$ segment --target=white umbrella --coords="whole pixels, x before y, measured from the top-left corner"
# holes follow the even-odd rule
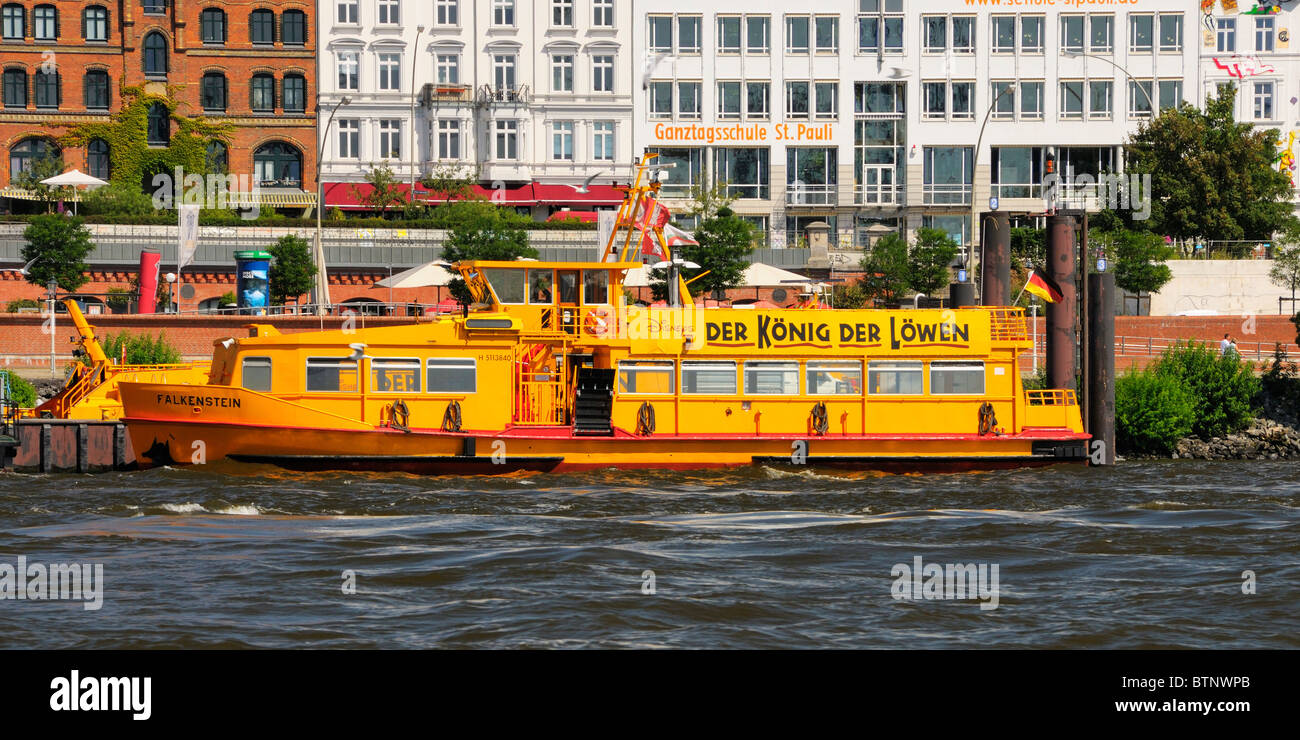
[[[73,169],[66,172],[41,180],[42,184],[58,187],[71,187],[84,186],[90,188],[105,186],[107,182],[81,172],[77,169]],[[76,211],[76,200],[74,200],[74,215]]]
[[[749,287],[771,287],[799,283],[808,283],[813,282],[806,276],[762,263],[754,263],[745,269],[742,285]]]
[[[459,275],[445,269],[439,262],[431,262],[404,271],[381,280],[375,284],[380,287],[397,288],[415,288],[435,286],[446,286]]]

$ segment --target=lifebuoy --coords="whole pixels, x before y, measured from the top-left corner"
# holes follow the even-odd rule
[[[597,337],[603,337],[607,335],[609,330],[608,321],[605,308],[598,308],[587,313],[583,323],[584,331],[588,334]]]

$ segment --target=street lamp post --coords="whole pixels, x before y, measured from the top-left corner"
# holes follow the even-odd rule
[[[58,286],[56,278],[51,278],[47,284],[50,321],[49,325],[50,337],[50,376],[52,379],[56,377],[56,362],[55,349],[56,321],[55,300]]]
[[[329,303],[328,276],[323,248],[322,233],[322,220],[324,204],[323,187],[323,156],[334,117],[340,107],[350,104],[351,100],[350,96],[344,96],[333,107],[318,146],[317,171],[317,186],[315,256],[317,271],[314,301],[317,307],[317,315],[323,315],[327,312]]]
[[[972,182],[971,201],[971,211],[972,217],[970,237],[971,249],[969,257],[973,258],[975,254],[974,246],[978,237],[981,251],[980,258],[977,264],[973,259],[968,259],[971,280],[976,282],[977,266],[982,266],[983,254],[982,256],[983,242],[982,234],[976,234],[979,229],[978,212],[978,202],[975,197],[976,183],[976,171],[984,134],[992,113],[1001,98],[1009,93],[1014,93],[1017,87],[1015,81],[1007,84],[991,103],[984,118],[973,154],[971,176]],[[982,289],[984,285],[980,281],[980,301],[983,301]]]
[[[416,121],[415,117],[416,97],[416,71],[419,52],[418,47],[420,37],[425,30],[425,26],[419,24],[414,45],[412,49],[410,122],[411,130],[410,140],[411,144],[411,155],[412,167],[410,179],[410,201],[414,204],[415,192],[416,172],[418,168],[418,151],[416,147]]]

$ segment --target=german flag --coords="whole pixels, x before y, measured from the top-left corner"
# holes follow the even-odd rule
[[[1050,303],[1055,303],[1061,300],[1063,295],[1058,284],[1045,274],[1041,274],[1036,269],[1031,271],[1024,289]]]

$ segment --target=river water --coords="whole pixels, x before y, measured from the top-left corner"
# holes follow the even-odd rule
[[[606,471],[577,475],[441,478],[356,474],[292,474],[268,468],[228,465],[81,476],[0,474],[0,563],[102,563],[103,607],[92,611],[73,601],[0,600],[0,648],[368,647],[852,648],[1001,648],[1300,647],[1300,467],[1288,462],[1141,461],[1106,469],[1076,467],[929,476],[823,474],[759,468],[692,473]],[[915,565],[921,563],[998,566],[997,601],[964,599],[894,599],[894,590],[911,583],[896,567]]]

